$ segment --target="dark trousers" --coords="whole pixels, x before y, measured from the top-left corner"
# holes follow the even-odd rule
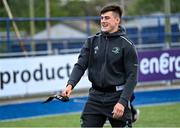
[[[82,128],[89,127],[103,127],[104,124],[107,118],[105,115],[99,114],[85,114],[81,116],[81,126]],[[112,127],[117,127],[115,128],[120,127],[130,127],[128,128],[132,127],[132,124],[129,122],[128,121],[126,122],[119,120],[114,119],[112,118],[108,118],[109,121]]]
[[[126,107],[123,115],[122,118],[118,119],[113,119],[112,116],[112,112],[115,105],[118,101],[121,94],[121,92],[109,92],[111,93],[102,92],[95,90],[91,88],[89,92],[89,95],[88,100],[85,105],[83,112],[81,116],[81,127],[103,127],[104,124],[107,119],[108,119],[112,127],[123,127],[128,126],[126,127],[131,127],[131,113],[130,108]]]

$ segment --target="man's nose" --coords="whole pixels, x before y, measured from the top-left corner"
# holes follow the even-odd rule
[[[106,22],[105,18],[101,19],[102,24],[103,23]]]

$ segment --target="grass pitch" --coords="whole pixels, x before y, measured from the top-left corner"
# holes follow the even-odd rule
[[[134,122],[134,127],[180,127],[180,103],[175,103],[177,104],[166,104],[154,106],[147,106],[139,107],[140,111],[140,116],[139,120],[135,123]],[[13,121],[0,121],[0,127],[17,127],[15,128],[24,127],[80,127],[80,121],[79,123],[80,113],[76,113],[78,114],[70,114],[51,116],[45,117],[41,117],[30,119],[25,119]],[[106,126],[104,127],[110,127],[110,125]]]

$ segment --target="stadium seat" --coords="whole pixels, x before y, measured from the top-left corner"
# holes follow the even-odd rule
[[[138,44],[138,28],[134,27],[132,28],[126,28],[126,33],[127,31],[128,36],[130,39],[130,41],[131,39],[134,44]]]
[[[164,26],[154,26],[152,27],[146,27],[142,28],[141,34],[142,38],[142,43],[145,44],[159,43],[163,43],[164,41]]]

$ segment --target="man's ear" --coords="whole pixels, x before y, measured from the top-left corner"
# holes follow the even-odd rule
[[[121,23],[121,19],[120,18],[116,18],[117,22],[120,24]]]

